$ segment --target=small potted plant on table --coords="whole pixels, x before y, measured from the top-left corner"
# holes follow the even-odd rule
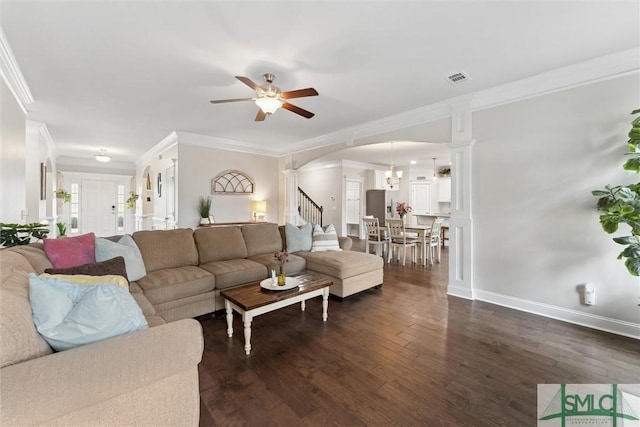
[[[198,211],[201,217],[200,224],[204,225],[205,224],[210,224],[210,219],[209,219],[211,207],[211,200],[209,197],[201,196],[199,199],[198,207]]]

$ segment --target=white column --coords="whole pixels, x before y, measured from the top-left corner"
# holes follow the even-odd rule
[[[452,170],[451,181],[452,188],[451,201],[451,217],[449,223],[450,240],[449,245],[449,281],[447,294],[474,300],[473,287],[473,223],[471,199],[472,193],[472,149],[475,142],[472,138],[472,127],[471,98],[460,98],[449,102],[451,110],[452,139],[451,152]]]
[[[298,205],[297,201],[298,191],[298,174],[297,170],[291,169],[286,169],[283,171],[284,177],[284,192],[285,196],[284,215],[284,221],[293,224],[298,224],[298,211],[297,209]]]
[[[25,206],[27,214],[22,218],[24,223],[38,222],[45,217],[44,211],[46,202],[40,199],[40,180],[41,175],[40,164],[46,161],[40,158],[42,157],[39,150],[40,146],[40,130],[41,123],[28,120],[25,123],[25,162],[24,166],[25,174],[26,206]],[[54,196],[51,194],[47,194],[45,189],[47,200]],[[41,209],[43,212],[42,216],[40,213]]]

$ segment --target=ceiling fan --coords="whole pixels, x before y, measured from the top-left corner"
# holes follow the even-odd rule
[[[313,88],[309,88],[283,92],[278,87],[274,85],[275,75],[267,73],[262,76],[266,83],[260,86],[255,83],[247,77],[235,76],[236,78],[256,92],[256,97],[252,98],[243,98],[233,99],[215,100],[209,101],[214,104],[234,102],[247,101],[254,101],[259,109],[254,121],[264,121],[267,115],[271,115],[281,107],[308,119],[312,118],[315,114],[287,102],[288,99],[312,96],[317,96],[318,92]]]

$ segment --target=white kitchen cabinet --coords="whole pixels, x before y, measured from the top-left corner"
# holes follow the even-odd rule
[[[412,207],[412,211],[413,215],[420,215],[429,214],[431,211],[431,183],[411,183],[411,201],[410,206]]]
[[[440,178],[438,183],[439,187],[439,193],[438,202],[451,202],[451,178]]]

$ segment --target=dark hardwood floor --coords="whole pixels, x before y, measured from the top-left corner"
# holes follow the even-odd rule
[[[640,383],[640,343],[636,340],[593,330],[477,301],[470,301],[445,295],[448,278],[447,253],[445,249],[443,262],[432,267],[386,264],[382,289],[362,292],[343,301],[330,300],[328,322],[321,322],[321,298],[308,301],[305,313],[296,305],[257,317],[253,323],[251,356],[245,356],[241,319],[234,313],[234,338],[227,338],[224,314],[200,318],[204,330],[205,350],[200,368],[201,426],[535,426],[537,383]]]

